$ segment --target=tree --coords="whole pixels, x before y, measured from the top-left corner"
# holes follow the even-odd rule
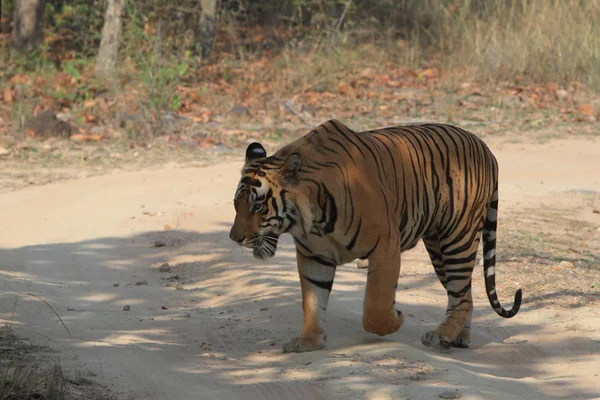
[[[198,0],[201,8],[200,17],[196,31],[196,39],[197,45],[199,45],[201,49],[201,55],[203,60],[208,59],[210,56],[212,51],[215,34],[216,22],[216,16],[218,5],[218,0]]]
[[[39,45],[42,37],[42,18],[47,0],[15,0],[14,5],[14,13],[13,43],[14,47],[22,51],[31,51]]]
[[[95,70],[98,75],[108,75],[114,72],[118,57],[118,53],[122,28],[122,16],[124,5],[124,0],[108,0],[105,15],[101,41],[97,58]]]

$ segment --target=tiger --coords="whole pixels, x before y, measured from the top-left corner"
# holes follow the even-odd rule
[[[263,145],[257,142],[248,144],[240,179],[234,197],[235,218],[229,234],[230,239],[239,245],[251,249],[256,258],[264,260],[275,256],[280,235],[290,233],[294,241],[302,296],[303,324],[299,335],[283,344],[283,353],[312,351],[325,348],[327,339],[323,324],[337,267],[355,260],[368,269],[363,302],[362,323],[364,331],[381,336],[392,334],[402,326],[404,318],[395,301],[401,263],[401,253],[415,247],[419,240],[423,241],[437,277],[447,292],[447,306],[444,320],[434,329],[422,334],[422,345],[444,349],[469,347],[473,306],[471,282],[479,244],[483,238],[483,270],[487,296],[493,310],[502,318],[513,318],[520,309],[523,290],[516,290],[512,308],[508,311],[500,304],[496,290],[495,276],[498,200],[498,162],[484,141],[472,133],[452,125],[435,123],[388,127],[357,133],[334,118],[268,156]]]

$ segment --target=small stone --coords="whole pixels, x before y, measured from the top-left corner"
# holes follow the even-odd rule
[[[167,263],[163,263],[159,268],[159,272],[163,273],[170,272],[171,270],[171,266]],[[156,245],[155,247],[157,247]]]
[[[268,310],[268,307],[262,307],[260,310],[260,311],[264,311]]]
[[[439,395],[440,398],[445,399],[457,399],[463,396],[462,395],[456,391],[445,391],[440,394]]]
[[[564,90],[565,89],[561,89],[556,91],[555,90],[555,94],[558,99],[565,99],[569,95],[568,91]]]
[[[566,261],[562,261],[557,265],[561,268],[574,268],[574,264],[572,262]]]
[[[118,287],[121,285],[119,283],[115,283],[114,282],[113,287]]]
[[[129,311],[131,307],[129,306],[131,305],[125,305],[123,308],[124,311]]]
[[[270,343],[270,346],[275,346],[276,344],[277,343],[274,342]]]
[[[235,104],[232,108],[230,112],[231,112],[231,114],[240,116],[243,115],[249,115],[251,114],[249,109],[246,107],[240,104]]]
[[[148,285],[148,282],[145,280],[140,281],[136,282],[136,286],[143,286]]]
[[[155,247],[162,247],[166,246],[166,243],[163,241],[158,240],[153,243],[154,248]],[[164,264],[162,265],[167,265],[168,267],[168,264]],[[161,272],[163,272],[162,270]],[[162,269],[162,266],[161,267]]]
[[[168,276],[167,280],[172,281],[178,280],[180,279],[179,275],[174,275],[169,277]]]
[[[163,310],[168,310],[167,307],[163,306],[160,308]]]

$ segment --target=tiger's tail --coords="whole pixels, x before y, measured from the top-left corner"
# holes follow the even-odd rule
[[[483,229],[483,244],[484,266],[484,274],[486,291],[490,304],[497,314],[504,318],[510,318],[516,315],[521,305],[522,297],[522,290],[519,288],[516,292],[512,308],[508,311],[500,304],[496,290],[495,275],[496,251],[496,235],[498,207],[498,189],[496,185],[490,205],[488,207]]]

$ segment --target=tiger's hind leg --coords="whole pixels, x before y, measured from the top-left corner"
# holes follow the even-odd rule
[[[437,276],[444,289],[447,289],[447,283],[446,276],[439,238],[435,235],[424,237],[423,241]],[[472,310],[465,323],[465,327],[460,332],[456,340],[451,343],[451,347],[465,348],[469,347],[470,339],[470,330]],[[451,312],[451,303],[449,298],[445,315],[447,315]],[[423,337],[423,343],[428,346],[432,344],[429,340],[425,341],[425,334]]]
[[[423,239],[437,275],[448,294],[448,301],[445,320],[433,331],[428,332],[422,336],[422,343],[427,347],[438,343],[442,348],[456,347],[465,348],[469,346],[470,338],[470,329],[473,307],[471,285],[471,278],[479,242],[479,228],[475,233],[462,236],[458,238],[437,240],[437,238]]]

